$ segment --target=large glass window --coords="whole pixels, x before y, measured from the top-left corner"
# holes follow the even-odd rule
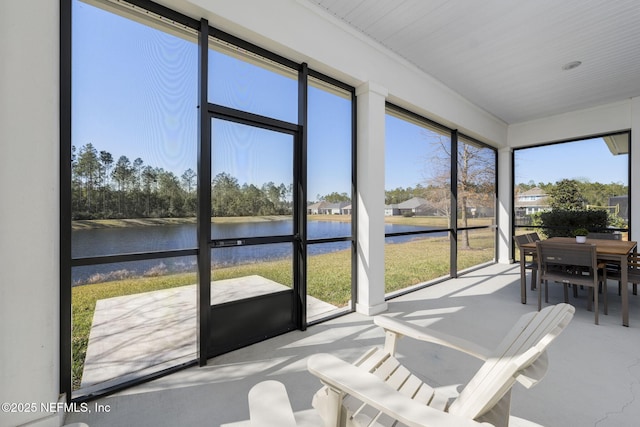
[[[312,321],[351,308],[353,236],[352,165],[353,159],[351,142],[353,137],[352,110],[352,92],[314,77],[310,77],[308,83],[307,182],[307,237],[308,241],[307,290],[307,320]]]
[[[210,42],[209,59],[209,102],[238,110],[244,111],[293,123],[297,122],[297,107],[298,87],[297,72],[294,70],[221,40],[212,38]]]
[[[450,249],[449,234],[451,226],[451,141],[450,132],[431,123],[394,109],[388,108],[385,125],[385,232],[386,236],[385,263],[385,291],[389,293],[397,291],[447,275],[449,271],[450,261],[449,253]]]
[[[307,253],[307,321],[311,323],[335,314],[346,312],[352,309],[352,241],[337,241],[326,243],[317,243],[309,246]]]
[[[514,150],[514,211],[516,235],[533,229],[543,236],[556,235],[570,235],[576,227],[586,227],[592,232],[620,233],[622,238],[627,238],[629,222],[629,132]]]
[[[308,216],[307,231],[309,239],[314,239],[351,236],[352,200],[352,146],[350,142],[352,138],[352,106],[351,93],[347,91],[314,78],[309,78],[308,97],[308,111],[307,156],[308,160],[307,171],[307,212]]]
[[[213,119],[212,124],[212,138],[214,142],[212,161],[212,215],[214,222],[211,236],[215,239],[293,234],[292,176],[294,144],[290,135],[228,121]]]
[[[458,139],[457,172],[457,182],[458,262],[457,269],[462,270],[486,262],[495,260],[495,237],[496,179],[496,151],[467,137],[461,135]]]
[[[70,65],[62,61],[61,82],[71,81],[71,119],[61,114],[62,140],[62,152],[70,156],[71,168],[61,167],[61,179],[69,183],[61,192],[62,217],[72,219],[61,237],[61,306],[63,315],[71,305],[70,322],[61,315],[61,391],[80,400],[170,371],[211,356],[211,345],[228,352],[227,338],[243,345],[353,309],[353,264],[355,257],[352,199],[354,192],[354,88],[225,33],[209,28],[208,54],[199,59],[198,33],[202,22],[151,3],[148,10],[121,0],[91,1],[67,0],[72,10],[71,28],[62,20],[64,34],[72,34]],[[254,337],[240,337],[245,325],[255,330],[257,321],[267,326]],[[208,93],[199,94],[199,78],[207,79]],[[300,314],[304,311],[298,291],[306,291],[306,319]],[[240,322],[228,321],[230,313]],[[239,323],[251,312],[251,320]],[[65,360],[70,349],[72,362]]]
[[[166,252],[194,249],[196,245],[197,166],[197,36],[182,29],[164,27],[156,22],[152,26],[79,1],[73,1],[72,79],[72,166],[71,173],[72,258],[75,266],[72,271],[72,386],[81,396],[125,377],[129,379],[195,358],[196,327],[195,257],[167,257]],[[137,254],[141,260],[131,262],[130,254]],[[109,257],[119,257],[120,261],[111,263]],[[176,320],[185,315],[189,320]]]
[[[398,293],[410,287],[419,286],[485,263],[495,260],[496,150],[486,145],[397,107],[388,105],[386,118],[385,167],[385,289],[387,293]],[[455,257],[451,253],[452,241],[456,246]],[[452,173],[457,170],[457,178],[452,183]]]

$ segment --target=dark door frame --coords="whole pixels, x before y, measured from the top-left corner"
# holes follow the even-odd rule
[[[200,359],[212,357],[293,330],[306,328],[306,318],[304,314],[306,305],[306,288],[299,272],[306,270],[306,260],[300,253],[305,245],[301,238],[303,222],[297,220],[300,211],[304,206],[304,194],[294,191],[293,198],[293,229],[290,235],[286,235],[251,237],[241,236],[220,239],[211,237],[211,209],[201,218],[202,228],[209,230],[209,240],[204,247],[199,247],[199,253],[209,258],[207,262],[211,264],[211,251],[222,248],[280,243],[290,243],[292,247],[292,267],[293,289],[216,305],[207,304],[210,299],[201,300],[198,305],[201,316],[208,316],[202,312],[210,309],[208,331],[201,327],[198,335],[206,337],[200,348]],[[201,125],[208,128],[204,133],[211,135],[211,123],[213,119],[228,121],[293,136],[293,149],[292,168],[293,188],[299,188],[301,179],[299,165],[302,161],[301,156],[302,126],[214,104],[207,103],[208,120]],[[209,183],[203,182],[202,193],[209,195],[208,206],[211,206],[211,174],[212,161],[200,158],[200,167],[209,167]],[[199,288],[210,288],[211,274],[200,275]],[[213,147],[209,147],[209,155],[213,155]],[[200,236],[199,241],[205,242],[205,236]],[[220,324],[224,324],[226,328],[216,328]],[[210,139],[208,143],[212,145],[214,140]],[[208,293],[201,291],[201,295]]]

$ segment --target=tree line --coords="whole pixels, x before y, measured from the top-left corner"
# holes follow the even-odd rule
[[[572,233],[574,228],[586,228],[592,231],[598,231],[602,228],[610,227],[619,228],[626,228],[626,220],[609,205],[609,198],[616,196],[623,196],[628,194],[628,187],[618,183],[605,184],[569,179],[564,179],[552,184],[541,184],[537,186],[543,189],[548,196],[549,211],[536,213],[531,216],[531,224],[554,228],[561,224],[568,225],[568,229],[557,231],[551,231],[552,235],[572,235],[559,233]],[[536,187],[532,182],[526,185],[520,184],[515,190],[521,192]]]
[[[73,145],[71,162],[72,170],[71,182],[73,219],[165,218],[176,217],[195,217],[197,213],[197,173],[190,168],[179,176],[162,168],[148,165],[141,158],[137,158],[132,161],[123,154],[116,159],[109,151],[99,151],[89,142],[78,150]],[[212,212],[214,216],[279,215],[292,213],[292,185],[276,184],[270,182],[258,187],[252,184],[239,184],[237,179],[226,173],[220,173],[212,179]]]
[[[609,203],[609,198],[616,196],[623,196],[628,194],[628,187],[620,183],[613,183],[605,184],[597,182],[593,183],[586,180],[564,179],[553,183],[536,183],[532,181],[518,184],[515,189],[516,195],[537,187],[541,189],[549,196],[551,208],[574,209],[580,209],[588,207],[607,207]]]

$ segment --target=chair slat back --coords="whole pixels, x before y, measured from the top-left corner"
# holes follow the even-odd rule
[[[530,240],[530,242],[536,242],[541,240],[541,239],[537,232],[533,232],[528,234],[527,235]]]
[[[629,283],[640,283],[640,254],[634,252],[628,256],[627,262],[628,268],[627,278]]]
[[[587,236],[588,239],[592,239],[611,240],[616,240],[616,236],[612,233],[602,232],[589,232]]]
[[[516,244],[516,245],[519,249],[521,245],[525,243],[529,243],[530,241],[527,235],[525,234],[523,235],[518,235],[514,236],[514,240]]]
[[[627,261],[628,263],[628,268],[631,270],[638,270],[639,273],[640,271],[640,254],[636,253],[631,253],[633,254],[630,254]]]
[[[545,352],[550,343],[561,333],[571,320],[575,311],[574,307],[568,304],[560,304],[547,307],[539,312],[528,313],[521,318],[511,330],[496,349],[461,392],[459,396],[451,405],[449,409],[450,413],[477,419],[493,409],[496,405],[511,388],[516,380],[520,381],[519,376],[526,376],[525,380],[520,382],[529,387],[535,385],[546,374],[547,362]]]
[[[587,267],[591,269],[597,265],[597,258],[596,245],[592,244],[564,243],[544,241],[536,242],[538,253],[538,258],[544,272],[549,265]]]

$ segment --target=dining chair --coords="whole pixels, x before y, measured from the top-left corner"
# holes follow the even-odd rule
[[[618,240],[617,235],[613,234],[614,233],[602,232],[589,232],[587,236],[587,239],[592,239],[613,240]]]
[[[633,294],[637,296],[637,284],[640,283],[640,255],[636,252],[635,252],[628,256],[627,263],[627,274],[628,278],[627,282],[633,284]],[[621,286],[622,286],[621,279],[622,273],[619,268],[618,270],[613,272],[607,271],[607,277],[618,281],[618,293],[620,296]]]
[[[564,300],[568,303],[568,285],[581,285],[589,288],[589,295],[587,299],[587,309],[591,310],[591,303],[593,299],[595,324],[599,324],[598,319],[599,307],[598,298],[600,282],[602,286],[604,309],[604,315],[608,314],[607,293],[607,273],[603,263],[599,264],[597,258],[596,245],[590,244],[565,243],[544,241],[540,241],[536,243],[539,267],[538,280],[540,287],[538,295],[538,310],[542,309],[542,281],[544,281],[545,302],[548,302],[548,281],[563,283],[564,290]]]
[[[530,232],[532,233],[527,233],[526,235],[529,240],[529,242],[536,242],[541,240],[541,239],[537,232]]]
[[[524,262],[524,266],[525,270],[531,270],[531,290],[535,290],[537,281],[536,280],[538,267],[538,263],[536,258],[537,254],[535,252],[525,253],[525,259],[520,262]],[[533,242],[532,238],[529,234],[520,235],[514,236],[514,240],[519,251],[521,244]]]
[[[587,239],[613,240],[619,240],[621,236],[612,233],[602,232],[588,232]],[[606,263],[607,275],[610,276],[620,276],[620,263],[613,261],[609,261]],[[637,294],[637,286],[635,281],[634,284],[634,295]],[[621,296],[621,285],[619,282],[618,291],[618,295]]]

